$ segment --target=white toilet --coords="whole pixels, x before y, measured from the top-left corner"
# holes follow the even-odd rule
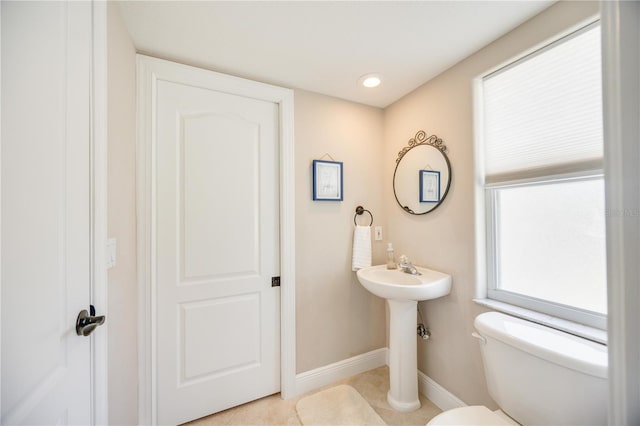
[[[488,312],[478,316],[474,323],[481,346],[481,351],[489,393],[501,409],[494,412],[483,406],[471,406],[448,410],[433,418],[427,425],[607,425],[607,408],[608,394],[607,371],[608,362],[606,346],[540,325],[496,312]]]

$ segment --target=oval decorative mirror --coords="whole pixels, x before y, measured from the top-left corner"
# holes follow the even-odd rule
[[[422,215],[430,212],[437,208],[447,196],[451,181],[451,167],[447,154],[447,149],[442,140],[435,135],[427,136],[426,132],[420,130],[415,137],[409,140],[408,145],[399,152],[393,179],[393,187],[396,200],[402,209],[411,214]]]

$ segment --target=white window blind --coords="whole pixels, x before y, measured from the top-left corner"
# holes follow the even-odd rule
[[[498,70],[483,77],[481,95],[482,149],[478,164],[484,174],[487,272],[487,296],[492,299],[599,328],[606,328],[606,258],[604,205],[602,99],[600,29],[598,23],[594,23]]]
[[[485,182],[490,183],[601,168],[603,152],[600,33],[600,26],[593,25],[569,37],[563,39],[496,72],[483,78],[483,109],[485,150],[484,154]]]

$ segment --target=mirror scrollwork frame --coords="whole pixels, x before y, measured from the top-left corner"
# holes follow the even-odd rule
[[[394,195],[399,206],[408,213],[415,215],[421,215],[431,212],[441,205],[448,193],[451,183],[451,165],[447,154],[448,150],[442,139],[434,135],[429,136],[421,129],[398,154],[393,179],[393,185]]]

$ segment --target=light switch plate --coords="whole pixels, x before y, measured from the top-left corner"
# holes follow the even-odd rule
[[[376,226],[374,229],[374,236],[376,241],[380,241],[383,239],[382,234],[382,227],[380,226]]]
[[[108,269],[114,267],[116,263],[116,238],[112,238],[107,240],[106,261],[106,268]]]

